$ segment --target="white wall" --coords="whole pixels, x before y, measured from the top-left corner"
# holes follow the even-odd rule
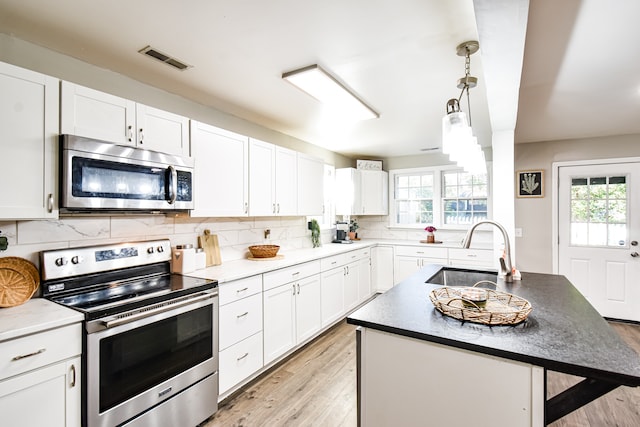
[[[545,174],[544,193],[544,198],[515,199],[515,226],[522,229],[523,234],[521,238],[516,238],[517,266],[522,271],[532,271],[546,273],[552,273],[552,253],[553,237],[551,232],[552,218],[551,182],[552,162],[631,157],[640,156],[640,134],[569,140],[519,144],[515,144],[515,170],[543,170]]]

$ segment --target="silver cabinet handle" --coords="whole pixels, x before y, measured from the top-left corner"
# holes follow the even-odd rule
[[[140,128],[139,131],[139,143],[142,144],[143,144],[144,140],[144,137],[143,128]]]
[[[132,142],[133,136],[132,126],[130,125],[129,125],[127,130],[128,130],[127,134],[127,138],[129,142]]]
[[[295,284],[292,284],[292,295],[295,295],[296,293],[296,288]]]
[[[69,383],[69,385],[71,388],[75,387],[76,383],[76,369],[74,364],[73,363],[70,367],[70,375],[71,379]]]
[[[241,356],[237,357],[237,361],[239,361],[246,358],[249,354],[247,351],[246,353]]]
[[[248,202],[245,202],[244,205],[244,213],[248,213]]]
[[[292,273],[292,276],[295,276],[300,274],[299,270],[298,272],[296,272]]]
[[[248,287],[245,287],[245,288],[237,290],[236,293],[238,294],[244,292],[248,290]]]
[[[17,361],[26,358],[38,355],[43,353],[46,351],[45,347],[34,352],[22,355],[19,355],[12,358],[12,361]]]
[[[635,258],[636,257],[640,256],[640,254],[637,253],[639,252],[634,252],[630,254],[632,255],[631,256]]]
[[[272,205],[272,213],[274,213],[275,215],[276,211],[276,206],[274,202]]]
[[[53,204],[54,206],[53,194],[50,193],[48,196],[47,201],[47,209],[49,213],[53,212]]]
[[[299,296],[300,292],[300,286],[298,282],[297,287],[297,293]]]
[[[278,202],[277,207],[277,213],[280,213],[280,205]]]
[[[238,319],[239,319],[248,315],[249,313],[248,311],[246,312],[236,316],[237,318]]]

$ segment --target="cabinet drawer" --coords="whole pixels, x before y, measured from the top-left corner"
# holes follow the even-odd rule
[[[254,276],[226,283],[221,284],[219,288],[219,302],[220,306],[228,304],[246,297],[262,292],[262,279],[261,275]]]
[[[324,258],[320,260],[321,266],[321,271],[323,272],[344,265],[348,262],[347,254],[341,254],[335,255],[330,257]]]
[[[449,251],[449,260],[476,261],[493,262],[494,259],[493,250],[477,249],[458,249],[451,248]]]
[[[262,308],[262,294],[256,294],[252,296],[221,307],[219,314],[219,348],[222,350],[262,330],[263,311]]]
[[[447,248],[440,247],[410,246],[395,246],[395,254],[398,256],[408,256],[421,257],[438,258],[442,258],[447,259],[448,255]]]
[[[270,272],[264,274],[264,289],[265,291],[279,286],[294,281],[320,273],[320,261],[313,261],[300,264],[294,266]]]
[[[234,386],[263,367],[263,361],[262,344],[263,340],[262,333],[260,332],[224,350],[219,353],[219,373],[220,377],[219,390],[220,396],[228,391]]]
[[[370,257],[370,249],[368,248],[364,248],[366,249],[361,249],[349,252],[345,254],[347,261],[347,263],[349,263]]]
[[[7,341],[2,343],[2,357],[0,357],[0,379],[6,378],[70,358],[80,355],[82,351],[81,324],[77,323],[63,327]]]

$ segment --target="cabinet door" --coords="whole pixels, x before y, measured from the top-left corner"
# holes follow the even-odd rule
[[[322,325],[320,299],[321,301],[321,282],[320,275],[318,274],[296,282],[296,341],[298,344],[303,342],[314,335],[320,330]]]
[[[136,104],[136,125],[137,143],[138,147],[164,153],[188,157],[190,155],[189,132],[189,118],[141,104]]]
[[[273,216],[276,214],[274,173],[275,169],[275,145],[250,138],[249,143],[249,216]]]
[[[298,208],[298,215],[305,215],[314,216],[323,214],[324,198],[324,165],[322,160],[302,153],[298,153],[297,158],[298,192],[297,190]]]
[[[374,171],[360,170],[361,190],[362,203],[361,210],[361,214],[366,215],[388,215],[388,173],[384,171]]]
[[[63,81],[61,85],[61,104],[60,129],[62,134],[71,134],[110,142],[122,145],[130,145],[135,146],[137,136],[135,118],[135,102],[68,82]]]
[[[357,261],[358,283],[358,303],[361,303],[371,296],[372,292],[371,258],[365,258]]]
[[[263,324],[264,344],[264,363],[266,364],[274,360],[295,346],[295,310],[294,301],[296,289],[295,284],[290,283],[264,292],[263,297],[264,325]]]
[[[195,199],[195,210],[191,211],[191,217],[239,217],[248,215],[248,138],[244,136],[213,127],[199,122],[191,121],[192,153],[195,160],[195,191],[197,195]]]
[[[358,215],[362,213],[361,176],[356,169],[352,168],[335,169],[336,199],[336,215]]]
[[[397,284],[411,275],[421,268],[421,258],[417,257],[401,256],[395,256],[394,277],[394,282]]]
[[[345,277],[344,266],[321,273],[321,307],[322,327],[328,326],[341,318],[344,313],[344,297],[343,292]]]
[[[358,305],[358,262],[354,262],[349,264],[344,267],[345,272],[344,281],[344,309],[346,313]]]
[[[80,357],[66,362],[61,362],[0,381],[0,412],[2,416],[2,425],[9,427],[37,427],[41,426],[64,427],[80,427],[80,408],[81,404],[80,379],[81,366]],[[37,402],[37,407],[34,411],[34,402]]]
[[[57,146],[59,107],[58,79],[0,62],[0,143],[0,150],[2,154],[2,175],[5,179],[0,187],[0,219],[29,219],[56,218],[58,214],[56,203],[57,183]]]
[[[292,216],[297,215],[297,196],[298,192],[297,179],[297,155],[295,151],[276,146],[275,151],[275,167],[274,171],[275,189],[276,215]]]
[[[389,246],[380,246],[372,248],[371,257],[371,264],[372,286],[374,291],[379,292],[383,292],[393,287],[394,283],[394,254],[393,247]]]

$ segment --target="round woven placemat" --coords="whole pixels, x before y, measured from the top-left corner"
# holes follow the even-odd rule
[[[30,299],[37,289],[39,285],[39,274],[37,268],[30,261],[16,257],[8,257],[4,258],[0,258],[0,307],[12,307],[22,304]]]

